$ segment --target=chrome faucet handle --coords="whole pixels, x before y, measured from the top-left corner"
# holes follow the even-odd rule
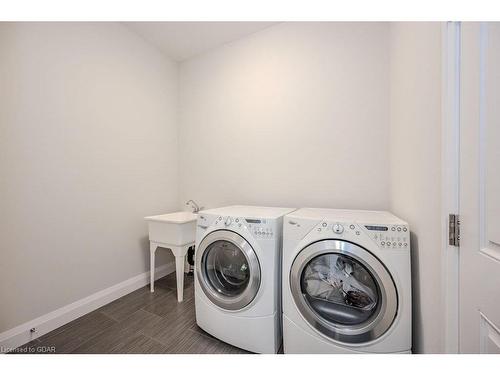
[[[191,199],[186,202],[186,205],[191,205],[192,211],[194,213],[198,213],[200,210],[200,208],[196,202],[193,200]],[[202,210],[204,208],[202,207],[201,207]]]

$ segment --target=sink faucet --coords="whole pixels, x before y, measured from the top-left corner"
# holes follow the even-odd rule
[[[194,200],[191,199],[187,201],[186,204],[188,206],[190,205],[193,213],[198,213],[204,207],[200,207]]]

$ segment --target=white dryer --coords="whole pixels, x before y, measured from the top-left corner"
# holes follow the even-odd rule
[[[282,340],[281,329],[281,252],[283,216],[294,210],[289,208],[256,207],[244,206],[231,206],[199,212],[197,222],[195,264],[195,298],[196,320],[199,327],[221,340],[246,350],[259,353],[277,353]]]
[[[411,288],[410,233],[408,224],[388,212],[321,209],[306,209],[297,210],[284,218],[283,261],[283,337],[285,353],[411,353]]]

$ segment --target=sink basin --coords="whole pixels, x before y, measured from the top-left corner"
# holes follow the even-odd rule
[[[175,212],[167,214],[153,216],[149,216],[144,218],[148,223],[150,241],[177,246],[185,245],[195,241],[196,224],[197,216],[196,214],[189,212]]]

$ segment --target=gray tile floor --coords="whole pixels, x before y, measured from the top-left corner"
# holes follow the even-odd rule
[[[175,273],[155,281],[155,293],[150,293],[149,286],[137,290],[24,345],[17,352],[38,352],[42,349],[53,347],[56,353],[147,353],[232,354],[249,353],[225,343],[211,336],[198,327],[195,320],[193,276],[185,275],[184,303],[177,303]]]

